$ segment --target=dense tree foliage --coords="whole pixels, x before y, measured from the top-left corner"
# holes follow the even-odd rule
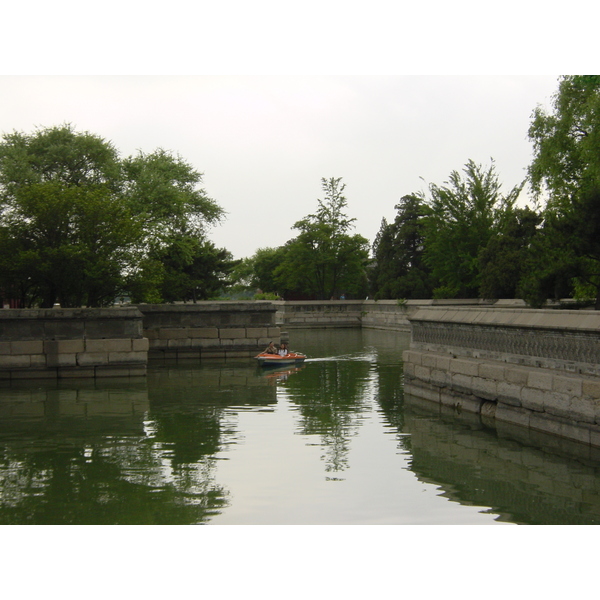
[[[170,245],[158,249],[152,257],[158,264],[162,275],[158,289],[161,300],[166,302],[206,300],[217,295],[229,286],[229,276],[237,261],[233,260],[231,253],[224,249],[218,249],[209,241],[203,241],[195,237],[174,238]]]
[[[529,136],[534,148],[534,157],[528,171],[533,188],[537,192],[547,192],[550,206],[570,201],[575,198],[582,192],[587,195],[598,190],[600,186],[600,76],[596,75],[561,76],[557,93],[553,96],[553,112],[547,113],[540,105],[535,109],[529,131]]]
[[[533,305],[538,306],[558,293],[579,293],[595,297],[596,309],[600,309],[600,76],[582,76],[562,76],[553,103],[553,110],[549,113],[539,106],[535,111],[528,135],[534,144],[534,157],[529,169],[531,183],[538,196],[547,200],[543,228],[536,246],[537,254],[532,260],[533,271],[527,285],[525,297]]]
[[[205,241],[205,225],[217,222],[223,210],[198,187],[202,176],[181,159],[161,150],[121,160],[112,144],[93,134],[76,132],[69,124],[39,130],[30,135],[17,132],[4,135],[0,144],[0,287],[5,298],[18,299],[23,306],[41,305],[48,308],[58,301],[64,306],[100,306],[112,303],[117,295],[130,293],[130,286],[141,292],[141,299],[162,299],[161,291],[174,289],[164,281],[170,270],[160,268],[166,250],[187,257],[186,269],[204,259],[206,269],[216,250]]]
[[[407,299],[430,298],[432,293],[433,285],[430,268],[424,263],[424,219],[426,208],[423,200],[419,195],[405,195],[395,208],[398,212],[393,223],[388,224],[384,219],[373,245],[373,265],[369,273],[371,292],[375,299],[390,298]]]
[[[124,186],[124,195],[133,212],[139,216],[144,225],[146,237],[154,242],[170,244],[179,237],[193,235],[199,239],[206,234],[206,225],[216,223],[223,215],[223,211],[214,200],[209,198],[204,190],[198,187],[202,180],[202,175],[180,157],[160,149],[150,154],[139,153],[123,160]]]
[[[253,278],[251,283],[259,292],[268,293],[278,293],[280,283],[276,277],[276,270],[282,262],[284,258],[286,250],[283,246],[279,248],[264,248],[258,249],[253,257]]]
[[[275,272],[277,285],[284,297],[327,299],[343,295],[357,297],[366,296],[367,290],[366,264],[368,259],[368,240],[359,235],[349,235],[355,219],[350,219],[344,212],[347,206],[347,201],[344,195],[345,184],[341,182],[341,178],[323,179],[321,181],[325,195],[323,200],[319,199],[317,211],[294,224],[293,228],[299,230],[299,235],[284,246],[282,259]]]
[[[481,281],[479,256],[494,233],[500,231],[522,188],[523,184],[514,187],[505,195],[501,193],[501,186],[493,161],[487,170],[469,159],[464,169],[464,177],[454,170],[445,185],[431,184],[427,215],[424,221],[425,253],[425,263],[431,268],[433,277],[440,283],[433,293],[434,297],[449,298],[474,298],[479,296]]]
[[[58,299],[66,305],[100,305],[114,298],[122,271],[130,261],[133,244],[140,231],[120,195],[120,169],[117,152],[108,142],[90,134],[76,134],[69,126],[38,131],[34,136],[18,133],[6,135],[0,146],[0,201],[2,211],[0,217],[0,280],[5,296],[19,298],[27,305],[37,302],[50,307]]]
[[[487,299],[512,298],[520,297],[522,290],[520,286],[522,280],[529,275],[531,244],[536,237],[542,216],[528,207],[523,208],[515,208],[507,213],[497,231],[493,232],[486,246],[481,251],[479,255],[480,281],[480,297]]]

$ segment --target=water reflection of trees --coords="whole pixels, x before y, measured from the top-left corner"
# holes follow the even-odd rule
[[[224,412],[227,406],[256,403],[261,406],[275,401],[275,389],[257,378],[252,369],[242,372],[230,368],[196,369],[164,369],[150,373],[147,379],[136,382],[79,381],[13,385],[0,388],[0,523],[111,524],[183,524],[204,522],[228,505],[228,491],[215,483],[215,455],[235,432],[231,419]]]
[[[304,370],[301,377],[291,378],[286,386],[290,400],[300,414],[298,433],[309,436],[319,436],[324,450],[323,459],[326,465],[325,470],[329,472],[339,472],[348,468],[348,456],[351,438],[356,435],[362,419],[362,415],[368,408],[367,396],[369,392],[370,380],[370,362],[367,360],[342,359],[313,362]]]
[[[329,330],[295,330],[290,343],[314,358],[322,357],[327,360],[307,363],[306,373],[291,382],[289,386],[292,401],[299,405],[303,420],[300,425],[301,433],[321,435],[326,452],[325,459],[329,471],[346,469],[350,438],[355,435],[364,410],[371,404],[370,397],[376,399],[390,426],[402,431],[402,404],[403,400],[401,354],[410,345],[410,333],[390,331],[349,329],[333,329]],[[399,445],[405,450],[409,443],[409,438],[399,432]]]

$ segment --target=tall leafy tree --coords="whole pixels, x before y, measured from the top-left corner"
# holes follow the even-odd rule
[[[225,249],[218,249],[207,240],[207,227],[218,223],[224,217],[224,210],[200,187],[203,175],[182,158],[161,148],[151,153],[139,153],[123,160],[124,196],[125,200],[142,225],[142,232],[137,249],[138,260],[127,273],[128,285],[135,301],[154,302],[204,299],[212,294],[216,294],[226,283],[225,273],[230,271],[231,256]]]
[[[552,213],[545,211],[543,215],[543,223],[531,241],[529,248],[525,254],[521,279],[518,286],[518,296],[523,299],[531,306],[535,308],[541,308],[548,299],[558,300],[574,295],[574,279],[579,273],[576,257],[560,224],[561,219],[557,219]]]
[[[454,170],[445,185],[430,184],[430,199],[428,203],[428,214],[424,221],[425,253],[425,262],[431,268],[433,276],[441,284],[434,291],[434,297],[452,297],[473,298],[478,297],[481,283],[479,254],[487,245],[493,233],[499,229],[504,218],[513,207],[522,189],[523,183],[514,187],[506,195],[501,193],[501,186],[493,160],[487,169],[469,159],[463,170],[464,176]]]
[[[252,257],[252,272],[251,283],[256,289],[266,293],[278,293],[279,289],[280,283],[274,275],[278,267],[283,261],[286,251],[283,246],[278,248],[259,248]]]
[[[403,298],[410,299],[431,297],[432,285],[430,270],[424,262],[424,224],[425,206],[422,198],[413,194],[403,197],[396,207],[397,213],[394,222],[389,224],[384,219],[373,245],[374,264],[369,272],[372,292],[375,299],[388,298]]]
[[[538,197],[547,200],[544,216],[544,236],[539,246],[539,285],[535,285],[535,274],[529,287],[537,291],[529,296],[538,304],[549,296],[552,286],[547,283],[552,280],[572,279],[571,287],[586,285],[595,297],[595,307],[600,310],[600,76],[596,75],[561,76],[550,113],[540,106],[535,109],[528,134],[534,148],[534,157],[529,167],[529,175],[532,186]],[[558,251],[562,260],[549,262],[543,259]]]
[[[529,259],[533,241],[538,234],[538,229],[542,220],[541,215],[528,207],[523,208],[515,208],[507,214],[497,231],[492,234],[486,246],[482,250],[479,256],[480,270],[480,297],[488,299],[511,298],[519,297],[520,291],[520,285],[523,278],[529,275],[530,264]]]
[[[529,130],[529,137],[533,144],[534,157],[529,167],[528,172],[533,189],[539,194],[547,193],[548,205],[553,206],[570,202],[582,192],[587,195],[600,189],[600,75],[577,75],[560,77],[558,90],[553,97],[552,111],[548,112],[541,106],[536,107]]]
[[[22,305],[52,306],[57,300],[64,306],[100,306],[110,304],[116,296],[127,293],[129,287],[157,300],[167,270],[157,257],[158,253],[181,242],[184,246],[190,240],[208,256],[213,253],[206,240],[206,225],[217,223],[224,212],[199,186],[202,176],[182,159],[162,150],[121,160],[113,145],[100,137],[87,132],[77,132],[69,124],[36,130],[33,134],[14,132],[3,136],[0,145],[0,289],[5,298],[19,299]]]
[[[89,133],[76,133],[70,125],[39,130],[31,135],[16,132],[4,136],[0,147],[0,283],[6,296],[20,299],[25,307],[39,302],[43,306],[52,306],[58,299],[64,306],[103,305],[113,300],[122,282],[121,271],[129,264],[134,244],[139,234],[139,228],[120,195],[120,165],[116,151],[110,143]]]
[[[140,151],[137,155],[123,159],[124,195],[133,212],[143,221],[146,236],[155,243],[170,244],[177,236],[192,235],[201,238],[206,234],[206,226],[218,223],[224,215],[224,210],[199,187],[202,182],[202,174],[182,158],[162,149],[147,154]]]
[[[307,216],[294,224],[293,228],[300,232],[298,236],[287,243],[282,261],[274,273],[278,283],[288,297],[292,295],[318,299],[327,299],[344,294],[356,296],[366,294],[367,282],[365,267],[368,259],[368,240],[357,234],[352,235],[348,232],[354,227],[354,220],[346,215],[347,200],[344,195],[345,185],[340,178],[321,179],[325,199],[319,199],[316,212]]]
[[[219,249],[211,241],[201,241],[193,237],[174,240],[170,247],[162,248],[155,257],[161,263],[164,273],[160,287],[161,298],[168,303],[181,300],[194,302],[216,296],[229,285],[228,277],[236,263],[230,252],[225,249]]]

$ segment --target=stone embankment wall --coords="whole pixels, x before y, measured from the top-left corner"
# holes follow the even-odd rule
[[[0,379],[7,380],[38,378],[90,377],[138,376],[146,374],[148,342],[142,335],[142,315],[136,308],[112,308],[107,309],[13,309],[0,311]]]
[[[593,311],[532,310],[513,308],[454,308],[430,307],[420,309],[409,317],[412,329],[410,350],[404,352],[405,392],[444,405],[480,414],[484,418],[518,425],[600,447],[600,314]]]
[[[271,303],[277,308],[277,321],[284,329],[305,328],[334,328],[361,327],[363,300],[334,300],[330,301],[281,301]]]
[[[225,358],[253,356],[264,349],[270,341],[280,342],[282,337],[280,327],[275,324],[276,309],[270,302],[207,302],[193,305],[141,305],[137,307],[116,307],[104,309],[43,309],[21,310],[9,309],[0,311],[0,379],[9,380],[33,378],[108,377],[145,375],[149,354],[166,358]]]
[[[276,307],[270,302],[239,302],[224,301],[176,305],[138,305],[144,319],[143,334],[149,341],[150,355],[171,359],[184,358],[232,358],[253,356],[262,351],[271,341],[279,343],[281,336],[281,328],[275,324]]]
[[[361,314],[361,326],[365,328],[369,328],[400,331],[410,331],[410,316],[416,312],[420,307],[439,306],[446,306],[489,305],[490,302],[475,299],[473,300],[408,300],[404,301],[392,300],[366,300],[362,303]]]
[[[400,302],[396,300],[330,300],[328,301],[276,301],[271,303],[276,307],[276,321],[284,330],[299,328],[370,328],[403,331],[410,331],[410,324],[408,317],[422,306],[430,306],[441,305],[448,306],[483,305],[491,303],[479,300],[411,300]]]

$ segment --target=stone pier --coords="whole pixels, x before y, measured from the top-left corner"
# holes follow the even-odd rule
[[[109,309],[20,309],[0,310],[0,379],[7,380],[42,378],[140,376],[146,374],[148,342],[142,335],[142,315],[136,308],[113,308]]]
[[[271,302],[242,302],[223,301],[173,305],[138,305],[144,319],[143,332],[149,341],[150,356],[169,359],[188,358],[228,358],[251,357],[262,351],[272,341],[279,343],[281,334],[280,327],[275,324],[276,309]]]

